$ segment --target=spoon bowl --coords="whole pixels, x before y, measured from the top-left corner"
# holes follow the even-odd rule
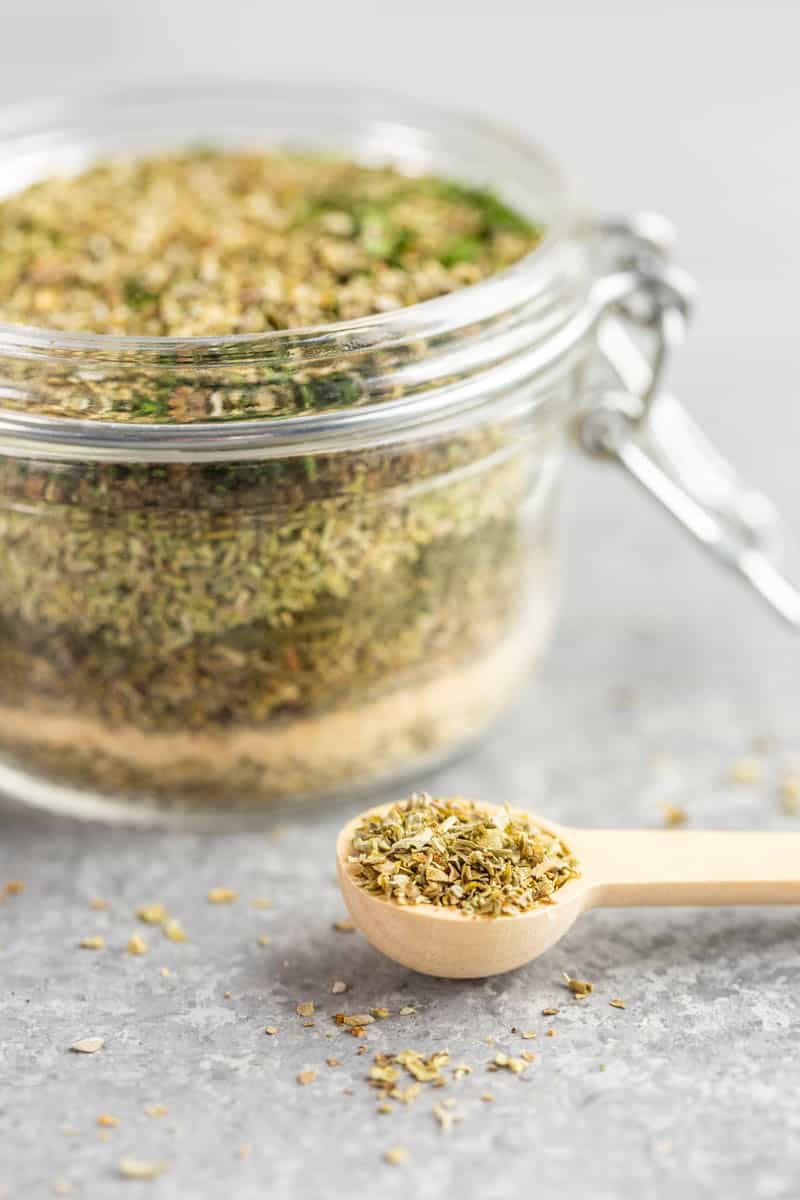
[[[403,965],[424,974],[449,978],[480,978],[514,970],[542,954],[560,940],[584,911],[595,906],[667,905],[800,904],[800,833],[652,830],[587,830],[562,826],[529,813],[533,824],[558,836],[577,858],[580,875],[561,886],[551,899],[518,914],[495,917],[470,915],[458,908],[427,904],[407,905],[368,892],[359,885],[357,865],[350,861],[354,831],[367,817],[385,815],[394,805],[385,803],[355,817],[339,832],[336,848],[337,875],[345,904],[355,925],[376,949]],[[482,812],[503,812],[500,806],[480,804]]]

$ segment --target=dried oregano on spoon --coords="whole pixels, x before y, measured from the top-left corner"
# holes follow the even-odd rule
[[[422,792],[394,805],[386,814],[368,814],[354,833],[350,858],[356,883],[369,892],[408,905],[427,904],[458,908],[469,914],[490,916],[513,915],[549,901],[556,890],[578,874],[576,859],[557,836],[532,824],[529,814],[509,810],[489,811],[462,797],[434,798]]]

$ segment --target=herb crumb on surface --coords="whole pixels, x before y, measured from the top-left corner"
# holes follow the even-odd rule
[[[172,918],[166,921],[163,926],[163,934],[168,940],[179,943],[188,941],[188,937],[181,923],[178,919]]]
[[[123,1178],[144,1180],[156,1178],[167,1169],[166,1163],[143,1160],[128,1156],[124,1156],[118,1162],[118,1171]]]
[[[137,910],[136,914],[138,919],[147,924],[160,925],[168,920],[168,914],[166,909],[162,903],[151,903],[140,906]]]
[[[74,1052],[90,1054],[97,1052],[105,1046],[105,1039],[101,1037],[90,1037],[77,1040],[70,1045],[69,1049]]]
[[[594,990],[594,984],[588,981],[570,977],[567,973],[562,972],[565,987],[569,989],[576,998],[581,999],[588,997]]]
[[[101,935],[90,935],[80,939],[79,945],[81,948],[93,950],[101,950],[105,948],[106,944],[105,938]]]
[[[394,1166],[401,1165],[408,1161],[409,1157],[409,1152],[405,1147],[396,1146],[385,1151],[384,1158],[387,1163]]]
[[[666,828],[677,828],[687,824],[689,820],[689,815],[686,809],[680,806],[669,804],[663,804],[661,811],[662,811],[663,823]]]

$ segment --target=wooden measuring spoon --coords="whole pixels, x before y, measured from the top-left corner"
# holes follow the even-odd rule
[[[407,906],[369,893],[356,884],[354,864],[349,862],[354,831],[367,815],[385,813],[393,806],[389,803],[357,816],[344,827],[336,841],[337,872],[344,900],[355,925],[375,947],[394,960],[421,973],[448,978],[480,978],[515,969],[545,952],[566,933],[580,914],[593,907],[771,905],[800,904],[800,833],[711,831],[580,829],[563,826],[531,814],[532,823],[559,836],[579,861],[580,877],[569,881],[555,893],[554,901],[508,917],[468,916],[458,909],[427,905]],[[502,811],[499,806],[480,804],[483,811]]]

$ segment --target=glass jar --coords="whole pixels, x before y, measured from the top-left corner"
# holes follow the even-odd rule
[[[0,788],[22,800],[85,815],[212,824],[287,802],[370,788],[428,768],[479,734],[512,698],[546,647],[556,605],[555,510],[565,446],[572,432],[591,451],[620,460],[686,524],[796,620],[797,598],[775,569],[775,515],[764,498],[742,488],[659,385],[666,354],[688,314],[688,285],[665,261],[664,223],[652,218],[602,227],[583,216],[556,168],[541,153],[485,124],[385,95],[334,89],[216,86],[109,96],[9,112],[0,125],[0,181],[7,192],[54,171],[78,170],[100,154],[182,147],[191,142],[322,148],[364,161],[486,184],[547,230],[537,249],[510,269],[454,294],[380,316],[298,331],[187,339],[92,336],[0,325]]]

